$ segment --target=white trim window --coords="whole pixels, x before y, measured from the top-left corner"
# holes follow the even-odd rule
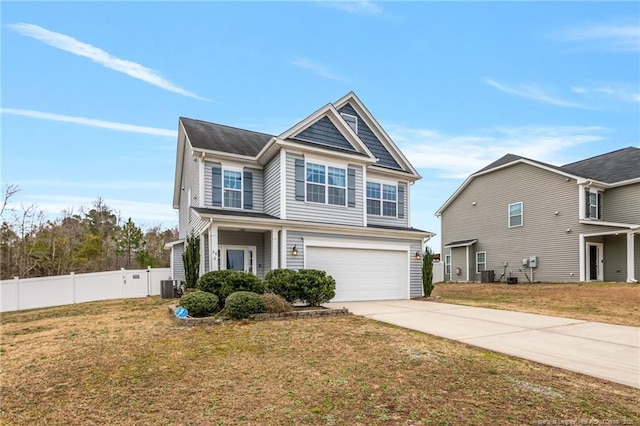
[[[587,200],[587,210],[588,218],[593,219],[602,220],[602,196],[600,192],[596,191],[591,191],[587,190],[588,195]]]
[[[242,171],[229,170],[225,169],[223,172],[223,206],[229,208],[242,208]]]
[[[306,201],[310,202],[335,205],[342,206],[346,206],[346,170],[347,169],[308,162],[306,164]]]
[[[445,265],[445,269],[444,273],[450,275],[451,273],[451,254],[446,254],[445,257],[445,262],[444,267]]]
[[[476,273],[481,273],[481,272],[486,270],[487,259],[486,256],[486,251],[479,251],[481,252],[476,252]]]
[[[357,135],[358,132],[358,117],[354,115],[346,113],[339,113],[342,117]]]
[[[511,228],[516,227],[523,226],[523,203],[521,202],[513,203],[508,205],[508,227]]]
[[[383,184],[375,182],[367,182],[367,214],[375,216],[397,217],[397,195],[398,193],[396,185]]]

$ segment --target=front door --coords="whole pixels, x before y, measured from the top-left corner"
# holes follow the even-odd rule
[[[588,281],[603,281],[603,243],[587,243],[587,263],[586,261],[587,272],[586,276]]]
[[[256,262],[255,261],[256,247],[236,246],[221,246],[221,263],[220,265],[221,269],[237,270],[257,274]]]

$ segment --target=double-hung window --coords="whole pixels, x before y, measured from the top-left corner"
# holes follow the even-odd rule
[[[235,208],[242,208],[242,171],[224,170],[223,177],[223,191],[224,207]]]
[[[481,252],[477,252],[476,255],[476,272],[479,273],[486,270],[486,253],[487,252],[483,251]]]
[[[521,202],[509,204],[508,209],[509,216],[508,223],[509,228],[523,226],[523,203]]]
[[[598,219],[598,220],[602,219],[602,196],[600,192],[592,192],[587,189],[587,217],[593,219]]]
[[[394,185],[383,184],[372,182],[367,182],[367,215],[374,215],[392,217],[397,217],[397,187]]]
[[[346,205],[346,169],[313,163],[306,163],[306,200],[310,202],[344,206]]]

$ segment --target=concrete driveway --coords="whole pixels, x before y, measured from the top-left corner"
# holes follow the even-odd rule
[[[640,389],[640,328],[541,315],[432,302],[404,300],[392,301],[346,302],[329,303],[324,306],[335,308],[345,307],[354,314],[384,322],[530,360],[634,387]]]

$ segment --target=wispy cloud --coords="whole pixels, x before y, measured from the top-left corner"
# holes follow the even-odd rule
[[[125,74],[168,91],[199,100],[211,102],[211,100],[198,95],[178,86],[161,76],[157,71],[132,61],[121,59],[99,48],[83,42],[67,35],[51,31],[37,25],[25,23],[9,24],[7,27],[24,36],[33,38],[58,49],[89,59],[105,67]]]
[[[465,178],[470,174],[484,167],[507,153],[511,153],[553,164],[561,164],[573,159],[566,156],[570,149],[580,145],[602,141],[606,128],[595,126],[541,126],[499,127],[479,131],[475,134],[452,135],[443,133],[433,129],[409,128],[388,123],[385,127],[393,139],[416,167],[439,171],[438,177],[449,178]]]
[[[505,93],[506,93],[521,97],[534,100],[548,104],[567,108],[594,109],[583,104],[565,100],[554,96],[541,88],[531,85],[508,86],[495,80],[486,77],[485,83]]]
[[[0,108],[0,113],[5,114],[23,116],[46,120],[71,123],[120,131],[146,134],[151,135],[176,138],[177,132],[173,130],[151,127],[141,126],[123,123],[105,121],[101,120],[82,117],[70,116],[31,110],[8,108]]]
[[[559,32],[554,36],[564,41],[585,43],[594,48],[618,52],[636,52],[640,51],[640,25],[635,23],[615,24],[589,24],[578,27],[569,28]]]
[[[340,81],[344,81],[345,79],[339,75],[335,73],[327,66],[321,63],[313,61],[307,58],[299,57],[294,59],[291,63],[296,66],[307,70],[321,77],[332,80]]]
[[[359,1],[358,0],[350,1],[341,1],[321,0],[320,2],[323,4],[348,13],[362,15],[377,15],[383,13],[382,9],[379,5],[374,3],[370,1],[363,0]]]
[[[571,91],[581,96],[597,101],[607,100],[627,102],[628,103],[640,103],[640,91],[638,88],[631,85],[610,83],[590,83],[590,84],[578,86],[572,86]]]

